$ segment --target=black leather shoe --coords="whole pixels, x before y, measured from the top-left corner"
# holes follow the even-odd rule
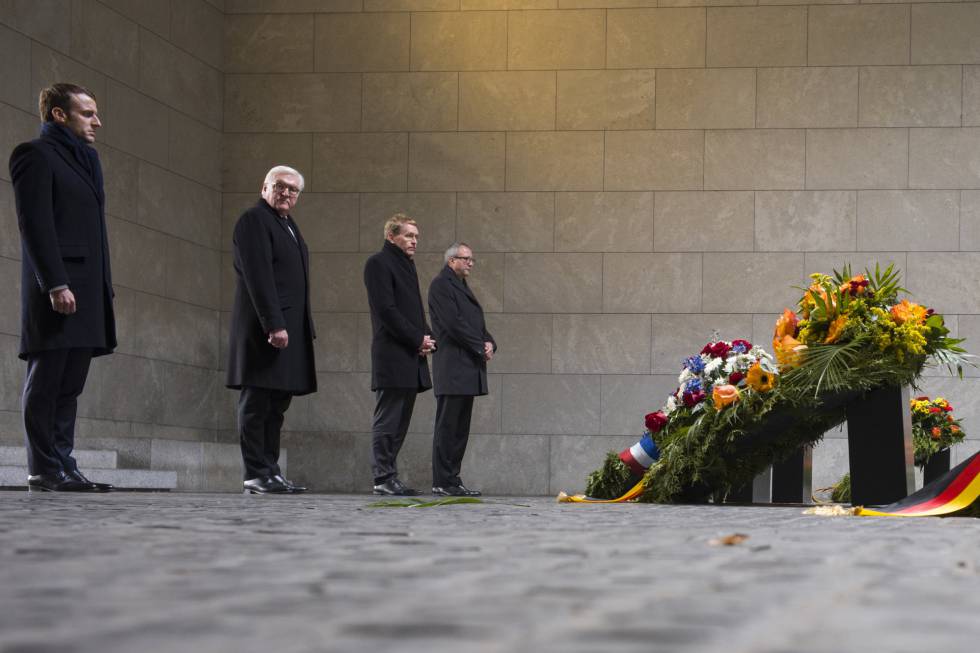
[[[432,489],[432,494],[439,496],[465,496],[458,486],[449,485],[447,486],[434,486]]]
[[[432,494],[439,496],[455,496],[474,497],[483,495],[480,491],[474,490],[470,490],[461,484],[457,486],[450,485],[448,486],[437,486],[432,488]]]
[[[77,469],[70,472],[66,472],[66,476],[71,479],[82,483],[86,483],[90,484],[96,488],[95,491],[104,492],[112,491],[114,487],[112,484],[93,482],[87,478]]]
[[[307,491],[307,487],[297,485],[286,479],[281,475],[274,475],[272,479],[286,486],[289,493],[302,493]]]
[[[62,470],[56,473],[33,475],[28,476],[28,491],[68,492],[99,492],[93,484],[86,482],[78,481],[66,475]]]
[[[386,481],[373,487],[373,493],[378,495],[399,496],[416,496],[421,494],[418,490],[405,486],[398,478],[391,478]]]
[[[272,477],[259,477],[243,481],[244,493],[249,494],[285,493],[289,493],[289,488],[284,484]]]

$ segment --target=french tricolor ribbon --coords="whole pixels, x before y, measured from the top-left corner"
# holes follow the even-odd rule
[[[646,471],[659,457],[660,453],[658,448],[652,437],[649,433],[645,433],[641,439],[635,444],[619,453],[619,459],[630,468],[634,476],[639,477],[644,475]]]

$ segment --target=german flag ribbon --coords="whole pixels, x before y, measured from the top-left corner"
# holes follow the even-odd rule
[[[946,515],[967,508],[980,497],[980,452],[977,452],[941,477],[900,501],[874,509],[860,507],[856,509],[854,515],[865,516],[918,517]]]

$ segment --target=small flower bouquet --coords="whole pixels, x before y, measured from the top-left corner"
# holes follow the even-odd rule
[[[962,441],[965,436],[959,421],[952,416],[953,408],[945,398],[939,396],[932,400],[927,396],[920,396],[910,401],[911,409],[915,465],[923,468],[928,462],[931,456]]]

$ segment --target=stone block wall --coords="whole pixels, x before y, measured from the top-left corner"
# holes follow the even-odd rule
[[[479,258],[472,280],[502,350],[491,365],[490,396],[478,400],[463,479],[490,492],[538,494],[578,488],[605,451],[630,445],[642,430],[642,417],[673,389],[679,360],[716,334],[768,343],[775,314],[793,302],[808,272],[895,262],[913,294],[949,316],[953,330],[973,341],[980,331],[980,2],[887,3],[673,0],[251,0],[143,2],[2,0],[0,143],[7,149],[36,128],[30,113],[42,52],[52,52],[58,72],[105,89],[105,145],[120,305],[126,324],[122,355],[100,365],[126,368],[121,375],[103,375],[85,414],[132,437],[145,424],[158,439],[233,443],[234,394],[221,387],[231,295],[230,233],[236,217],[256,199],[264,172],[278,162],[295,166],[308,180],[296,213],[312,250],[320,393],[296,401],[288,416],[291,475],[319,490],[363,491],[369,486],[369,330],[361,272],[364,259],[380,246],[384,218],[399,209],[417,217],[423,234],[417,259],[423,293],[442,264],[441,251],[456,238],[470,242]],[[420,398],[402,461],[406,480],[426,488],[434,401],[429,392]],[[931,373],[922,391],[948,396],[974,439],[962,452],[973,452],[980,438],[977,373],[962,381]],[[9,314],[0,321],[11,355],[3,358],[4,415],[14,418],[21,368],[11,356],[17,324]],[[0,184],[5,222],[0,274],[17,279],[9,184]],[[842,472],[841,433],[835,431],[817,457],[816,483]],[[216,456],[200,459],[205,477]]]
[[[118,354],[94,360],[79,410],[78,446],[118,448],[122,466],[179,470],[183,489],[226,489],[238,486],[237,446],[230,451],[236,468],[232,485],[220,482],[220,465],[213,464],[214,451],[229,455],[219,437],[217,400],[222,388],[219,347],[221,251],[221,164],[223,88],[223,5],[200,0],[130,2],[126,0],[5,0],[0,3],[0,143],[4,163],[0,168],[0,286],[4,289],[0,344],[3,373],[0,377],[0,441],[10,444],[23,442],[19,406],[24,364],[18,360],[20,249],[7,157],[16,144],[37,136],[37,95],[40,88],[57,81],[71,81],[89,87],[96,95],[104,127],[96,138],[106,175],[107,208],[119,343]]]
[[[317,233],[313,269],[319,321],[320,393],[290,419],[293,447],[316,453],[292,464],[310,483],[334,489],[364,489],[372,399],[367,387],[369,334],[360,264],[380,243],[380,224],[397,209],[420,220],[422,241],[417,260],[424,291],[441,264],[439,252],[456,238],[470,242],[479,257],[473,280],[502,351],[491,365],[491,395],[479,400],[464,478],[493,492],[536,493],[578,488],[604,451],[630,444],[642,429],[642,418],[674,387],[678,361],[714,334],[768,342],[775,313],[792,304],[809,271],[894,262],[904,270],[909,290],[949,315],[962,336],[976,336],[977,265],[974,238],[980,203],[980,4],[838,4],[609,0],[381,0],[324,2],[226,0],[225,191],[253,190],[267,166],[285,160],[307,173],[308,189],[298,208],[306,233]],[[422,396],[404,459],[408,480],[427,485],[433,400]],[[924,391],[945,393],[970,424],[980,417],[972,402],[978,383],[930,376]],[[844,434],[836,431],[818,460],[817,481],[839,475],[847,461],[835,452]],[[225,195],[226,227],[249,196]]]

